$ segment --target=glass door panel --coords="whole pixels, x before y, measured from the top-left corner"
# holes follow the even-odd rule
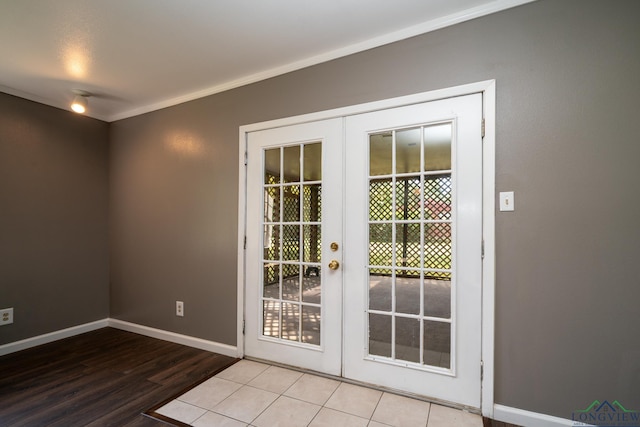
[[[444,349],[442,345],[432,347],[431,342],[442,342],[448,339],[447,349],[451,348],[450,341],[455,338],[450,332],[452,262],[454,251],[452,244],[451,154],[453,122],[445,122],[417,127],[392,129],[369,134],[369,203],[369,216],[368,271],[369,278],[368,327],[370,339],[369,354],[422,366],[432,366],[449,369],[450,353],[436,359],[431,353],[434,347]],[[433,299],[429,287],[442,281],[440,288],[448,289],[449,298]],[[439,313],[449,313],[448,317],[438,317]]]
[[[481,95],[471,95],[347,117],[346,122],[346,169],[345,244],[350,248],[345,257],[345,337],[353,337],[344,341],[345,376],[351,378],[476,407],[480,406],[481,232],[482,169],[480,125],[482,112]],[[361,342],[357,339],[359,333],[365,334]]]
[[[263,149],[265,180],[262,193],[265,197],[264,208],[265,249],[262,297],[262,336],[267,337],[321,346],[320,337],[322,319],[320,314],[321,294],[320,263],[321,239],[320,214],[322,182],[311,178],[321,178],[322,160],[322,148],[321,141]],[[316,331],[317,338],[304,338],[303,325],[306,331]],[[302,314],[315,311],[315,316],[308,316],[302,323]],[[307,295],[315,295],[314,299]]]
[[[247,229],[245,302],[246,306],[245,353],[250,356],[337,375],[341,373],[342,272],[329,269],[327,257],[341,262],[342,251],[333,252],[324,244],[326,240],[342,243],[342,172],[326,173],[328,158],[341,164],[342,121],[337,119],[252,132],[247,135]]]

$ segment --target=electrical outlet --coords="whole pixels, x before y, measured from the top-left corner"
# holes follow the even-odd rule
[[[184,317],[184,303],[181,301],[176,301],[176,316]]]
[[[13,308],[8,308],[4,309],[0,309],[0,326],[3,325],[7,325],[13,323]]]

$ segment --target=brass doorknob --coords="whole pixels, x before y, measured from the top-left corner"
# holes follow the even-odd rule
[[[338,261],[334,259],[329,262],[328,267],[332,270],[336,270],[338,269],[340,265]]]

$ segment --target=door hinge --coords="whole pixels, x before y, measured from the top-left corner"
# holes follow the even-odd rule
[[[481,137],[484,138],[485,136],[485,120],[483,117],[481,124]],[[246,165],[246,162],[245,163]]]
[[[481,359],[480,365],[480,369],[481,381],[483,380],[484,372],[484,363]]]
[[[485,245],[484,238],[481,242],[481,258],[484,259],[485,255]]]
[[[246,166],[248,163],[248,153],[249,152],[245,151],[244,156],[244,165]],[[484,134],[483,135],[484,137]]]
[[[245,335],[245,320],[243,320],[242,327],[242,334]]]
[[[244,248],[246,251],[247,245],[247,237],[245,234],[244,239]]]

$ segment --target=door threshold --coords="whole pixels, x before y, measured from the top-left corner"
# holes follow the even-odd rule
[[[345,383],[368,388],[375,390],[409,398],[427,402],[460,410],[474,414],[481,415],[480,409],[454,403],[423,395],[408,392],[400,390],[347,378],[345,377],[332,375],[321,372],[286,364],[245,355],[244,359],[257,362],[279,367],[338,381]]]

